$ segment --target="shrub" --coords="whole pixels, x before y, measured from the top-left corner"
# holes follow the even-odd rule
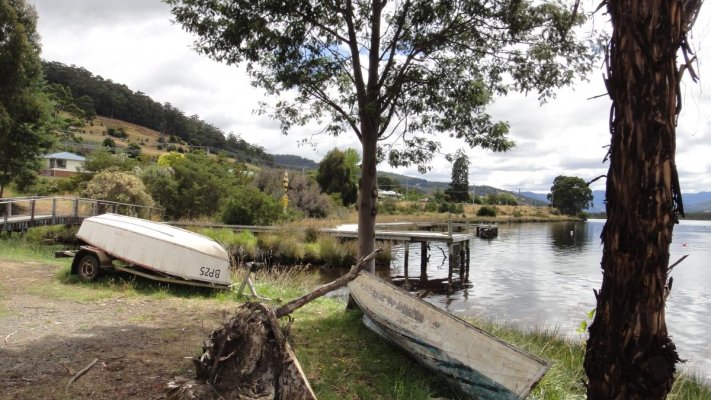
[[[128,137],[127,133],[125,132],[125,128],[121,127],[107,127],[106,130],[106,134],[113,137],[121,139],[124,139]]]
[[[222,221],[227,224],[264,225],[268,225],[274,222],[280,217],[281,211],[281,206],[270,196],[263,193],[253,186],[245,186],[235,190],[232,195],[226,202],[221,211]]]
[[[486,206],[482,206],[477,212],[476,214],[477,216],[486,217],[496,217],[497,213],[495,207]]]
[[[76,236],[78,230],[78,226],[72,226],[56,225],[54,226],[48,226],[31,228],[27,232],[26,237],[29,242],[46,245],[53,244],[64,244],[69,245],[78,243]]]
[[[152,206],[155,204],[153,199],[147,192],[146,188],[141,180],[136,176],[126,172],[116,171],[103,171],[96,174],[88,183],[86,188],[82,193],[83,196],[93,199],[110,201],[148,206]]]
[[[141,148],[139,144],[135,143],[129,143],[127,147],[126,152],[131,158],[136,158],[140,156],[141,154]]]
[[[105,138],[102,143],[102,144],[104,147],[115,148],[116,146],[116,144],[114,140],[110,138]]]

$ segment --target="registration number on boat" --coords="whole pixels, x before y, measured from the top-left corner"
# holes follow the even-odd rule
[[[220,276],[221,270],[207,267],[201,267],[200,270],[200,275],[203,276],[214,278],[219,278]]]

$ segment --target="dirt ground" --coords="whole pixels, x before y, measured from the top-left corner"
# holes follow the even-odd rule
[[[143,296],[113,296],[99,300],[68,300],[69,296],[60,296],[41,289],[56,284],[55,272],[58,267],[32,263],[19,263],[0,260],[0,399],[161,399],[166,384],[177,376],[192,377],[194,370],[190,357],[199,354],[202,341],[208,333],[226,319],[232,305],[211,300],[199,300],[171,297],[159,299]],[[97,358],[98,362],[84,375],[74,382],[65,393],[65,388],[72,377]]]

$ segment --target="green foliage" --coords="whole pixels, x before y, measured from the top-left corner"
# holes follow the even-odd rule
[[[316,176],[316,180],[320,186],[323,192],[330,194],[339,194],[343,205],[347,206],[356,202],[358,192],[357,179],[358,164],[360,160],[357,152],[351,148],[344,151],[337,149],[332,149],[319,164]]]
[[[486,7],[475,1],[370,2],[242,1],[225,8],[223,3],[210,0],[166,0],[177,22],[197,37],[197,50],[218,60],[234,64],[244,64],[254,83],[275,96],[290,89],[296,95],[271,105],[285,133],[294,125],[303,125],[311,121],[327,121],[324,131],[336,135],[350,128],[364,143],[391,138],[394,129],[404,140],[380,148],[381,157],[389,150],[389,162],[394,165],[415,163],[423,169],[440,148],[440,142],[431,136],[444,133],[469,145],[504,151],[513,145],[507,137],[508,124],[493,121],[484,110],[497,94],[504,94],[511,90],[538,91],[542,99],[550,97],[554,88],[569,84],[591,69],[593,58],[586,41],[578,40],[573,27],[584,23],[583,12],[572,15],[566,6],[556,1],[487,2]]]
[[[477,216],[488,217],[496,217],[497,214],[496,207],[487,206],[483,206],[478,209],[476,214]]]
[[[580,212],[592,205],[593,196],[592,191],[584,180],[578,177],[558,176],[554,180],[551,190],[547,197],[553,207],[557,208],[562,213],[566,215],[573,216],[580,214]]]
[[[176,181],[163,195],[161,202],[166,208],[166,212],[169,217],[176,218],[206,216],[211,216],[220,211],[225,200],[229,198],[231,193],[235,186],[234,176],[229,171],[231,165],[224,163],[220,163],[201,152],[188,153],[184,158],[175,161],[172,166],[173,173],[171,178]],[[157,188],[151,185],[152,191]],[[169,194],[174,197],[168,199]]]
[[[184,154],[182,154],[172,151],[163,154],[158,158],[157,163],[159,166],[168,167],[172,166],[176,161],[185,158]]]
[[[76,244],[77,242],[76,234],[78,230],[78,226],[55,225],[55,226],[34,227],[28,230],[26,236],[27,240],[32,243],[45,245],[62,244]]]
[[[469,193],[469,181],[468,183],[469,167],[470,163],[468,157],[463,153],[458,153],[456,161],[453,163],[451,181],[448,189],[445,190],[445,194],[450,202],[471,202],[471,197]]]
[[[377,175],[377,182],[378,188],[386,190],[398,191],[399,192],[403,190],[403,187],[397,179],[387,176],[381,175]]]
[[[106,147],[113,149],[116,147],[116,144],[114,140],[110,138],[105,138],[102,143],[103,146]]]
[[[196,231],[205,236],[209,237],[218,242],[231,254],[237,257],[237,261],[241,262],[246,259],[256,260],[258,252],[258,240],[255,235],[248,231],[242,231],[238,233],[230,229],[223,229],[203,228]]]
[[[238,225],[269,225],[278,220],[282,211],[280,204],[274,199],[253,186],[244,186],[234,190],[229,198],[225,203],[221,210],[221,218],[224,223]]]
[[[490,193],[485,196],[483,200],[483,204],[494,205],[518,205],[518,202],[516,198],[513,194],[504,192],[498,192],[496,193]]]
[[[154,201],[147,192],[146,188],[140,179],[134,175],[126,172],[114,171],[103,171],[96,174],[88,183],[86,188],[81,194],[87,198],[148,206],[154,206]]]
[[[132,158],[138,158],[141,154],[141,146],[136,143],[129,143],[126,149],[126,153]]]
[[[128,134],[126,132],[124,127],[107,127],[105,131],[106,134],[110,136],[115,138],[124,139],[128,138]]]
[[[0,0],[0,198],[6,185],[22,174],[27,177],[27,170],[36,170],[39,166],[38,157],[51,146],[52,142],[49,132],[50,115],[52,106],[47,95],[43,93],[43,79],[39,55],[40,51],[39,35],[36,30],[37,16],[35,9],[23,0]]]

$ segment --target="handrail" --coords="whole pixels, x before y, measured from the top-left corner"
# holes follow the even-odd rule
[[[96,215],[107,211],[121,214],[121,210],[130,215],[139,215],[139,211],[146,212],[149,220],[154,215],[160,217],[164,213],[164,208],[104,200],[67,196],[30,196],[27,197],[0,198],[0,207],[4,205],[0,219],[1,230],[14,230],[40,225],[66,223],[68,217],[72,224],[80,223],[83,218]],[[23,203],[29,203],[29,209],[17,214],[13,214],[13,208],[18,207]],[[70,203],[71,210],[67,210],[67,205],[61,207],[66,211],[58,211],[58,203],[63,204]],[[51,214],[49,214],[51,203]]]
[[[147,208],[164,211],[165,210],[161,207],[148,206],[136,204],[119,202],[107,200],[95,199],[71,196],[29,196],[27,197],[22,197],[0,198],[0,204],[14,203],[19,201],[46,200],[67,200],[89,202],[94,202],[104,204],[115,204],[121,206],[125,206],[141,208]]]

